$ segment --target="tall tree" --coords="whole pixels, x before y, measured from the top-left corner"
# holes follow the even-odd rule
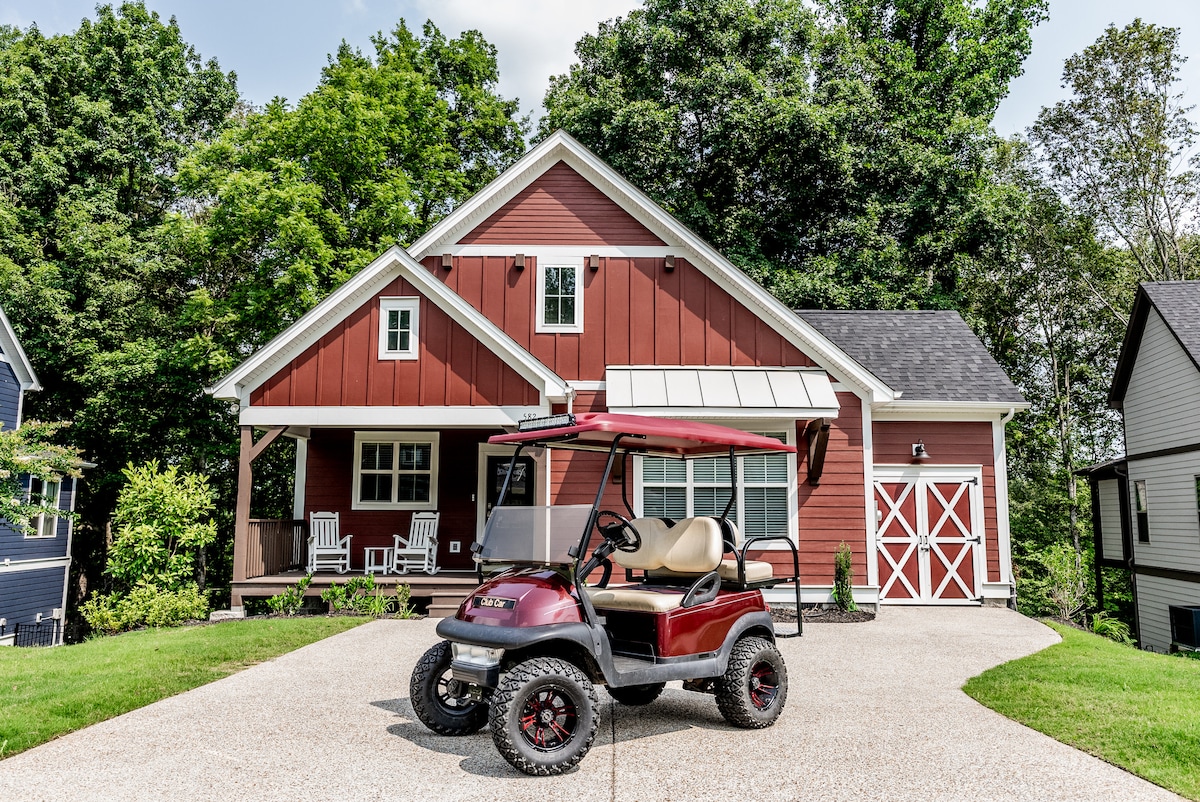
[[[625,18],[605,23],[577,43],[578,64],[551,82],[541,134],[561,126],[583,141],[784,300],[796,305],[886,307],[955,305],[959,297],[958,275],[963,262],[984,257],[998,235],[978,206],[991,138],[989,121],[1030,48],[1029,29],[1044,16],[1042,0],[993,0],[983,5],[960,0],[822,0],[814,10],[799,0],[651,0]]]
[[[1178,72],[1186,58],[1179,53],[1179,30],[1136,21],[1121,29],[1110,25],[1096,42],[1066,61],[1062,80],[1073,96],[1043,110],[1031,130],[1032,140],[1041,150],[1056,188],[1077,210],[1092,217],[1106,239],[1124,248],[1135,266],[1133,277],[1121,299],[1104,298],[1112,315],[1124,320],[1135,281],[1181,279],[1197,273],[1196,259],[1185,249],[1186,236],[1194,232],[1200,208],[1200,175],[1195,158],[1188,162],[1198,131],[1182,101]]]

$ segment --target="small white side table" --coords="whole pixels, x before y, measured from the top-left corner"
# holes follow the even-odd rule
[[[364,550],[364,574],[381,572],[385,573],[390,570],[393,559],[394,547],[388,546],[386,547],[366,547]]]

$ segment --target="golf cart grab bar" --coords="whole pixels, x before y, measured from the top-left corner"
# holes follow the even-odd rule
[[[747,552],[752,544],[765,541],[782,541],[786,543],[792,554],[794,571],[792,579],[795,590],[797,626],[797,632],[793,634],[784,634],[776,633],[776,637],[796,637],[802,635],[803,629],[799,564],[797,547],[790,537],[786,535],[759,535],[746,538],[740,551],[736,553],[738,558],[739,579],[744,586],[745,580],[745,560]]]

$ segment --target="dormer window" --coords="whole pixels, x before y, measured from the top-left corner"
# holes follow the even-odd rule
[[[418,358],[418,346],[419,298],[380,298],[379,359],[384,360],[391,359],[414,360]]]
[[[537,320],[536,331],[540,333],[581,333],[583,329],[583,299],[582,260],[543,257],[538,266],[537,303]]]

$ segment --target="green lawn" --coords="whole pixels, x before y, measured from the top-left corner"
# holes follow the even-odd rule
[[[983,704],[1008,717],[1194,800],[1200,800],[1200,661],[1143,652],[1082,631],[1052,624],[1064,641],[1039,653],[991,669],[968,681],[963,690]]]
[[[247,667],[364,623],[368,619],[353,617],[304,617],[300,618],[231,621],[213,625],[142,631],[95,639],[81,644],[51,648],[0,648],[0,757],[6,757],[64,734],[227,676]]]

